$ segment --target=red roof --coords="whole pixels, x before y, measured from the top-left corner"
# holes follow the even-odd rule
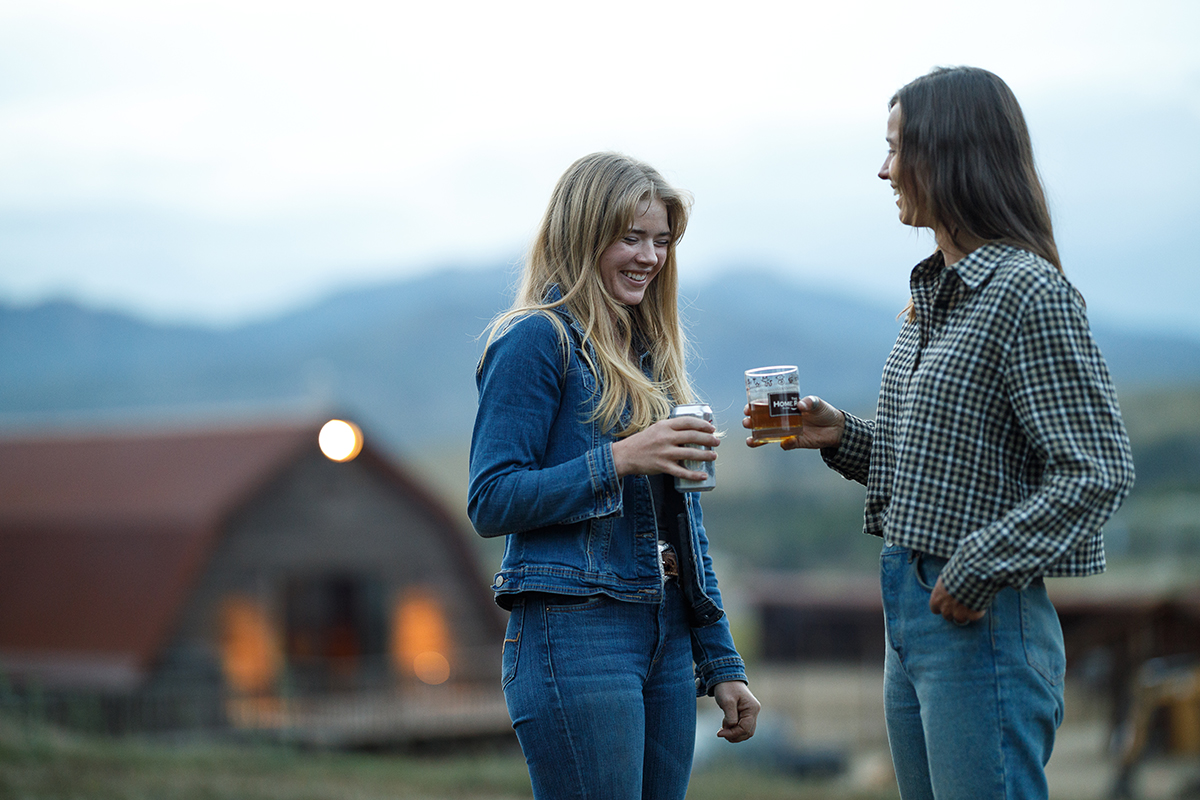
[[[0,439],[0,665],[9,670],[121,687],[133,686],[142,678],[163,644],[228,515],[306,450],[316,447],[317,424],[214,429]]]
[[[316,445],[317,427],[313,425],[175,432],[160,432],[0,440],[0,531],[23,525],[82,526],[95,530],[113,526],[200,527],[212,525],[255,484],[289,458]]]

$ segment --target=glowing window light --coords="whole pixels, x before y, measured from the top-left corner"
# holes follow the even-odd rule
[[[347,462],[355,458],[361,450],[363,445],[363,439],[361,431],[356,424],[344,420],[334,419],[324,424],[319,433],[318,442],[322,453],[329,459],[339,462]]]
[[[450,649],[450,638],[442,607],[432,594],[422,590],[413,590],[398,599],[393,612],[392,659],[396,668],[404,674],[413,675],[426,684],[437,685],[445,682],[450,678],[451,666],[447,654]]]
[[[222,601],[219,614],[221,634],[221,656],[223,671],[230,685],[240,692],[255,693],[269,690],[282,666],[282,655],[273,627],[266,613],[256,601],[246,596],[232,595]]]

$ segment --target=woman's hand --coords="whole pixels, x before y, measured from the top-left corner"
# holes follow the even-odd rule
[[[836,447],[840,442],[845,425],[845,416],[841,411],[816,396],[809,396],[799,400],[798,407],[802,421],[801,433],[779,442],[783,450],[801,449],[818,449],[828,447]],[[748,403],[744,408],[743,428],[751,429],[750,408]],[[746,441],[748,446],[755,447],[761,446],[767,442],[756,442],[750,436]]]
[[[706,473],[684,469],[680,462],[684,460],[711,461],[716,459],[716,453],[685,446],[691,444],[716,448],[720,443],[714,425],[698,417],[683,416],[660,421],[644,430],[613,443],[612,450],[618,478],[633,474],[652,475],[662,473],[695,481],[704,481],[707,477]]]
[[[714,688],[714,698],[724,714],[722,728],[716,735],[731,742],[740,742],[751,738],[755,732],[757,719],[761,706],[744,682],[735,680],[718,683]]]
[[[943,616],[947,620],[959,625],[966,625],[980,619],[985,615],[986,611],[976,611],[966,606],[954,598],[945,588],[940,575],[931,594],[930,605],[931,613]]]

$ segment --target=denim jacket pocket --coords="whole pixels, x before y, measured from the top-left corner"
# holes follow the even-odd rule
[[[525,603],[521,600],[517,600],[513,605],[508,622],[503,646],[502,663],[502,688],[507,687],[516,676],[519,658],[521,634],[524,620]]]

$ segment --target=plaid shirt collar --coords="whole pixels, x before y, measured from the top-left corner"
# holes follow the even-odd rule
[[[943,252],[939,250],[920,262],[913,268],[910,279],[910,287],[919,306],[949,308],[956,304],[966,293],[978,291],[990,279],[1010,248],[1006,245],[998,243],[989,243],[977,249],[953,265],[946,267]]]

